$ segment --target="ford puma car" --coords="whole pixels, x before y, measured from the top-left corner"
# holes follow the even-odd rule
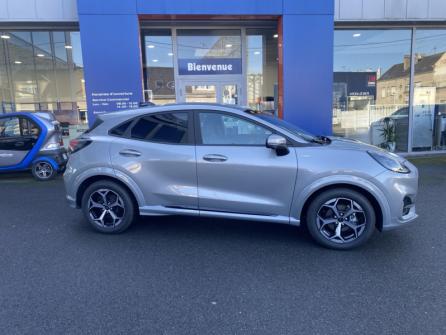
[[[248,220],[258,220],[299,226],[305,224],[314,240],[324,246],[337,249],[347,249],[361,245],[368,240],[375,230],[384,231],[409,224],[417,217],[414,204],[417,192],[418,170],[405,159],[375,147],[351,140],[312,135],[287,122],[237,107],[202,104],[178,104],[151,107],[99,116],[90,130],[75,141],[64,177],[68,200],[72,207],[81,208],[86,219],[94,229],[106,233],[118,233],[127,229],[138,215],[168,215],[175,214]]]
[[[59,124],[55,119],[53,115],[48,113],[9,113],[0,115],[0,172],[11,172],[25,170],[30,170],[35,178],[40,181],[52,179],[59,172],[64,170],[67,159],[66,151],[62,145],[62,139]]]

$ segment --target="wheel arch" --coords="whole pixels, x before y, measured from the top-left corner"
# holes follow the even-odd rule
[[[52,158],[47,156],[42,156],[35,158],[32,162],[31,167],[35,166],[33,165],[39,162],[46,162],[50,164],[54,170],[58,171],[60,168],[59,164]]]
[[[382,207],[375,194],[374,194],[369,190],[361,186],[355,184],[345,183],[335,183],[326,185],[314,190],[305,200],[301,209],[300,214],[300,220],[301,224],[306,225],[306,216],[308,208],[313,200],[319,195],[329,190],[335,189],[344,188],[356,191],[364,196],[369,200],[373,207],[375,212],[376,218],[376,226],[379,231],[382,231],[385,213]]]
[[[127,190],[135,206],[135,210],[139,216],[139,203],[137,199],[133,190],[125,183],[117,177],[113,177],[109,175],[95,175],[89,177],[82,181],[78,188],[76,192],[76,207],[80,208],[81,206],[82,198],[87,188],[94,183],[100,181],[109,181],[114,182],[122,187]]]

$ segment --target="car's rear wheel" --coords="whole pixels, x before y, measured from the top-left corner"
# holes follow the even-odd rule
[[[45,161],[38,161],[33,164],[31,169],[33,177],[37,180],[40,181],[46,181],[51,179],[55,177],[57,173],[57,172],[49,162]]]
[[[316,242],[323,246],[334,249],[342,249],[342,250],[354,248],[364,244],[371,236],[375,229],[376,218],[374,208],[368,199],[361,194],[353,190],[340,188],[338,189],[332,189],[322,193],[315,198],[310,205],[307,212],[307,227],[310,234]]]
[[[135,205],[128,191],[119,184],[112,181],[105,180],[96,182],[89,186],[85,191],[82,198],[82,209],[84,216],[94,229],[103,233],[120,233],[127,229],[133,222],[135,215]]]

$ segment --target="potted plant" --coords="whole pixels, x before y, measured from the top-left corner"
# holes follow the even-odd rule
[[[383,141],[385,142],[381,143],[381,147],[391,152],[394,152],[396,147],[396,129],[395,125],[394,120],[389,117],[387,117],[383,119],[383,128],[379,131],[381,131],[381,137],[385,140]]]

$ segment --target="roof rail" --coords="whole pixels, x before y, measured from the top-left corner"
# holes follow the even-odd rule
[[[153,102],[147,101],[149,102],[141,102],[139,103],[139,107],[143,107],[156,106]]]

